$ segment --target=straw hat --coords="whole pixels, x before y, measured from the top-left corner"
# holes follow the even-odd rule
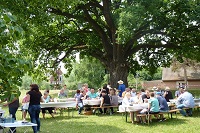
[[[170,90],[170,88],[168,86],[164,89],[166,90]]]
[[[123,82],[124,81],[120,80],[119,79],[118,84],[123,84]]]

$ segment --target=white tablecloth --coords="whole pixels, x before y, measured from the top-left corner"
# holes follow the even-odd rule
[[[64,108],[72,107],[76,107],[76,101],[69,101],[67,102],[55,102],[43,103],[39,104],[41,105],[41,108],[51,107]]]
[[[142,110],[143,109],[148,108],[148,103],[144,103],[140,104],[133,104],[133,106],[126,106],[120,105],[119,108],[120,113],[121,112],[125,112],[125,111],[129,112],[133,112]]]
[[[5,133],[6,132],[5,128],[8,128],[9,128],[8,130],[10,131],[8,132],[14,133],[16,129],[14,131],[10,130],[10,128],[11,127],[29,127],[36,126],[38,125],[30,122],[26,123],[22,123],[22,121],[17,121],[13,123],[0,123],[0,125],[3,129]],[[26,132],[28,128],[25,128],[25,129],[24,133],[26,133]]]
[[[101,101],[100,99],[93,99],[89,100],[85,99],[87,100],[83,100],[83,105],[100,105]],[[122,103],[123,98],[119,97],[118,98],[118,103]]]
[[[74,98],[64,98],[62,99],[54,99],[55,101],[60,102],[65,102],[72,101],[76,101],[76,99]]]
[[[100,105],[101,101],[100,99],[96,99],[92,100],[83,100],[83,105]]]

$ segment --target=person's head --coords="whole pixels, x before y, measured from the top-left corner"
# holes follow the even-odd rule
[[[95,92],[94,88],[91,88],[90,91],[92,94]]]
[[[130,88],[126,88],[125,90],[126,92],[130,92]]]
[[[179,87],[179,90],[182,95],[185,91],[186,90],[182,87]]]
[[[150,96],[150,93],[148,89],[146,89],[145,92],[146,95],[149,96]]]
[[[145,92],[145,90],[143,89],[139,90],[142,92]]]
[[[101,94],[103,95],[101,96],[107,95],[106,91],[104,90],[102,90]]]
[[[30,86],[30,90],[33,91],[39,92],[39,88],[37,84],[31,84]]]
[[[43,97],[46,98],[48,97],[49,93],[48,92],[44,92]]]
[[[132,88],[134,89],[130,90],[134,93],[135,91],[136,93],[136,89]]]
[[[45,92],[49,93],[49,89],[46,89]]]
[[[170,89],[167,85],[165,88],[165,91],[170,91]]]
[[[118,84],[123,84],[123,82],[124,81],[120,80],[119,79]]]
[[[87,93],[85,92],[87,91],[83,90],[80,92],[84,95]]]
[[[65,85],[62,87],[65,89],[68,87]]]
[[[139,90],[137,93],[136,91],[136,96],[139,98],[141,96],[141,92]]]
[[[154,94],[156,94],[156,96],[161,96],[161,92],[158,91]]]
[[[80,93],[80,90],[76,90],[76,93]]]
[[[154,97],[155,96],[154,92],[151,92],[150,95],[150,97]]]
[[[115,95],[115,91],[116,93],[115,89],[111,88],[110,91],[110,95]]]

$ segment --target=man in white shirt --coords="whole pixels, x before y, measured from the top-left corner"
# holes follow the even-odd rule
[[[192,108],[194,108],[195,104],[193,97],[193,95],[187,91],[182,88],[181,87],[180,91],[182,94],[178,97],[177,102],[177,108],[181,109],[180,112],[183,116],[192,116]],[[183,109],[184,107],[189,108],[191,109],[187,110],[187,111],[186,113]]]

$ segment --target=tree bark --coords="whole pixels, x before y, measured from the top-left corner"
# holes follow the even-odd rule
[[[107,70],[109,70],[110,78],[110,83],[112,88],[116,88],[117,90],[118,86],[118,83],[116,83],[120,80],[122,80],[126,86],[127,88],[128,84],[127,80],[128,74],[128,69],[129,69],[126,62],[121,63],[117,62],[119,63],[115,62],[111,62],[110,64],[110,68]]]

